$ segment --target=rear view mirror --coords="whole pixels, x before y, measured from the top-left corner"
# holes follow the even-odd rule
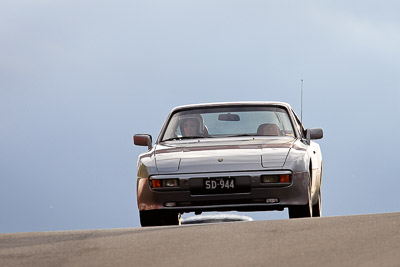
[[[228,113],[226,114],[221,114],[218,116],[218,120],[223,121],[240,121],[240,119],[239,115],[235,114]]]
[[[140,146],[147,146],[149,150],[152,148],[152,136],[148,134],[135,134],[133,138],[134,144]]]

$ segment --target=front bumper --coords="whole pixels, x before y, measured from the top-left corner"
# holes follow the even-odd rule
[[[138,178],[137,199],[139,210],[174,210],[178,212],[221,211],[251,211],[280,210],[293,205],[305,205],[308,201],[308,173],[295,173],[288,170],[284,171],[235,172],[227,173],[209,173],[169,175],[159,175],[148,178]],[[240,177],[248,177],[250,185],[249,192],[216,194],[193,194],[193,184],[190,179],[208,178],[223,177]],[[152,189],[149,184],[150,179],[175,179],[179,179],[179,187],[174,188]],[[282,184],[278,183],[262,183],[260,179],[261,175],[275,175],[278,174],[291,174],[291,182]]]

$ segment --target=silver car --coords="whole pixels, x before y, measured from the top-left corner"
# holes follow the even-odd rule
[[[319,128],[303,129],[302,123],[289,104],[278,102],[233,102],[229,103],[213,103],[181,106],[173,109],[167,118],[154,145],[149,134],[134,134],[134,144],[148,147],[148,151],[139,156],[137,178],[137,200],[141,226],[174,225],[180,224],[180,214],[187,212],[194,212],[198,215],[204,211],[248,211],[289,210],[289,218],[316,217],[321,216],[321,197],[322,157],[319,145],[311,140],[323,138],[323,130]]]

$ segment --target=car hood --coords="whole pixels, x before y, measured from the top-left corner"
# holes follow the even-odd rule
[[[240,170],[259,170],[262,168],[282,168],[295,139],[291,137],[282,137],[276,138],[271,137],[267,138],[251,138],[240,140],[212,139],[204,139],[185,141],[174,141],[156,145],[155,152],[155,160],[158,172],[173,172],[182,173],[205,172],[235,171]]]

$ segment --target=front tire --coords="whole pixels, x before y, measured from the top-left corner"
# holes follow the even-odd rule
[[[180,223],[180,214],[176,212],[171,211],[155,210],[151,210],[149,211],[139,211],[140,218],[140,222],[142,227],[153,226],[174,225],[179,225]]]
[[[300,205],[290,206],[289,209],[289,219],[300,218],[304,218],[313,217],[313,208],[311,196],[311,183],[310,172],[308,175],[309,180],[308,191],[308,203],[304,205]]]
[[[320,217],[321,215],[321,190],[319,190],[318,194],[318,198],[317,203],[312,206],[312,217]]]
[[[318,199],[317,203],[313,205],[313,217],[321,217],[321,211],[322,207],[321,203],[322,199],[321,194],[322,176],[322,161],[321,163],[321,170],[319,180],[319,184]]]

